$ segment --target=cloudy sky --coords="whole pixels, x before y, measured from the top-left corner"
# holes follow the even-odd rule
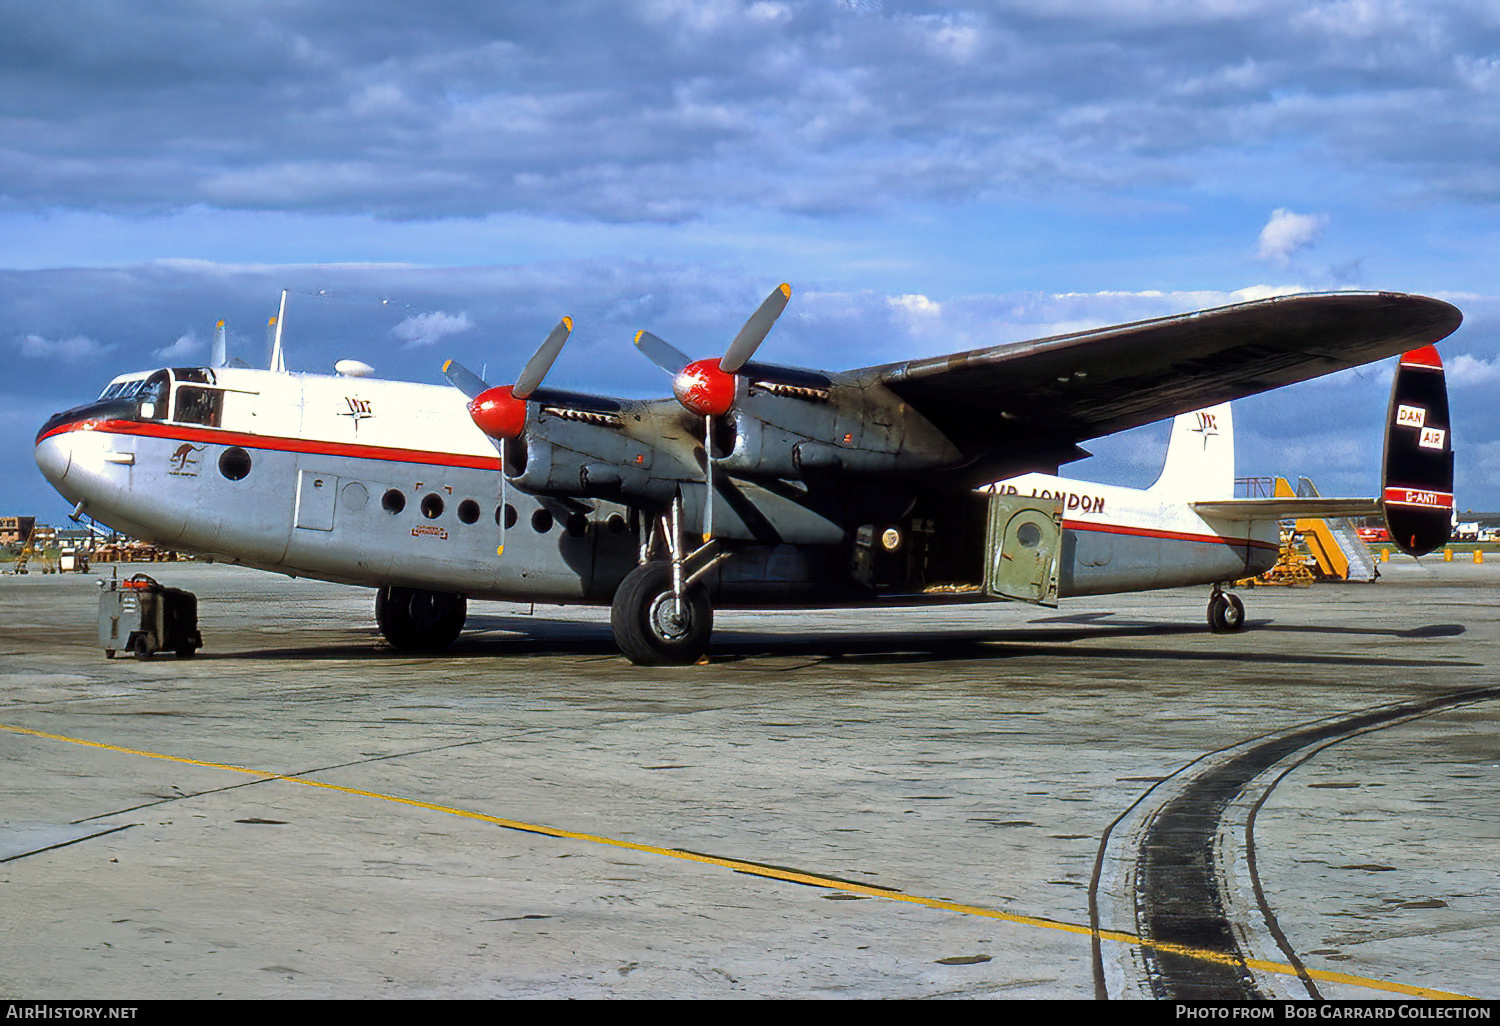
[[[642,326],[699,356],[718,353],[771,288],[790,281],[794,299],[761,354],[770,361],[841,369],[1299,291],[1360,287],[1438,295],[1465,310],[1466,325],[1442,347],[1450,368],[1460,507],[1500,510],[1500,320],[1500,218],[1500,9],[1489,3],[1365,0],[1025,0],[979,4],[846,0],[572,0],[414,4],[381,0],[9,1],[0,7],[0,350],[10,371],[0,385],[0,509],[60,521],[67,510],[34,469],[31,439],[49,413],[92,397],[117,372],[206,360],[214,321],[228,319],[232,352],[263,366],[266,322],[287,288],[286,348],[291,369],[328,372],[337,358],[359,357],[387,377],[433,382],[449,356],[506,381],[564,313],[577,328],[549,384],[635,396],[666,395],[666,379],[628,344]],[[1326,494],[1373,494],[1390,367],[1376,365],[1239,404],[1240,474],[1308,474]],[[1144,485],[1160,464],[1163,429],[1103,441],[1070,474]]]

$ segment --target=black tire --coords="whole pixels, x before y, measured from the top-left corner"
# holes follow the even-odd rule
[[[653,561],[631,571],[617,589],[611,608],[611,627],[617,644],[624,655],[635,665],[685,665],[695,663],[706,653],[712,629],[712,609],[706,590],[700,586],[689,587],[683,599],[682,621],[675,622],[672,615],[673,601],[671,565],[663,561]]]
[[[1208,624],[1214,633],[1231,633],[1240,631],[1244,625],[1244,607],[1238,596],[1220,592],[1211,598],[1208,608]]]
[[[152,658],[153,653],[150,649],[148,640],[144,633],[139,633],[134,639],[132,643],[132,649],[136,657],[143,660]]]
[[[417,589],[388,586],[377,591],[375,606],[377,624],[383,636],[396,649],[406,651],[439,651],[451,645],[462,631],[467,615],[467,604],[465,596]]]
[[[1237,632],[1243,629],[1245,620],[1245,613],[1243,604],[1239,597],[1233,594],[1225,594],[1226,604],[1222,619],[1225,632]]]

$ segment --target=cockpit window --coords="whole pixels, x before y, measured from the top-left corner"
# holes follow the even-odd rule
[[[141,378],[113,381],[98,398],[102,400],[120,398],[130,398],[139,390],[144,383],[145,379]]]
[[[141,419],[163,420],[167,418],[170,383],[168,371],[163,370],[156,372],[147,378],[135,396],[139,401]]]
[[[177,422],[199,424],[214,427],[220,426],[223,400],[223,392],[216,388],[210,388],[191,385],[178,385],[174,418]]]

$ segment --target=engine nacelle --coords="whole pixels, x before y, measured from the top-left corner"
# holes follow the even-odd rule
[[[671,500],[676,481],[655,476],[653,470],[664,458],[657,448],[613,428],[543,416],[532,423],[522,437],[506,443],[504,451],[504,472],[515,486],[532,494],[624,500],[643,503],[663,503]]]
[[[956,464],[962,457],[957,448],[932,425],[889,391],[879,386],[864,388],[835,384],[817,397],[787,397],[756,387],[743,394],[723,426],[733,432],[732,448],[726,453],[717,448],[728,440],[716,440],[717,465],[732,473],[761,477],[806,478],[837,473],[859,476],[893,476],[931,470]]]

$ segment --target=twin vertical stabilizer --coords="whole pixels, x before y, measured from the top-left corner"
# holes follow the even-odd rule
[[[1214,407],[1179,415],[1174,421],[1163,469],[1158,479],[1147,491],[1152,497],[1188,501],[1209,501],[1232,498],[1234,493],[1234,449],[1231,404],[1224,403]]]
[[[1434,345],[1403,354],[1394,379],[1387,419],[1382,496],[1388,528],[1394,543],[1413,556],[1432,551],[1448,541],[1452,518],[1454,469],[1447,393],[1442,362]]]

